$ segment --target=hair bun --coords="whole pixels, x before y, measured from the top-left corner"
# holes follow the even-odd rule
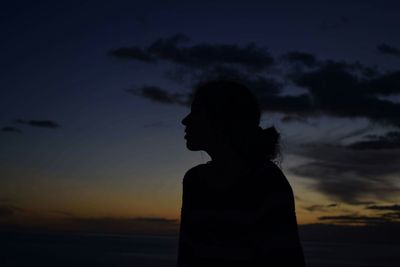
[[[274,139],[278,138],[279,134],[274,126],[273,126],[263,129],[260,127],[262,130],[264,135],[266,135],[272,138],[273,139]]]
[[[264,151],[268,151],[267,155],[266,156],[271,159],[275,158],[277,156],[278,150],[278,146],[280,135],[274,126],[269,127],[264,129],[263,128],[259,126],[258,129],[258,139],[259,149],[261,149]]]

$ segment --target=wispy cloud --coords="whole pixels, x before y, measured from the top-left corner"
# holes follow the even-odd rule
[[[273,63],[273,59],[266,50],[259,47],[252,43],[245,46],[241,46],[233,44],[210,44],[206,43],[191,45],[181,45],[190,42],[190,38],[182,34],[178,34],[168,38],[161,38],[155,41],[147,47],[143,49],[135,46],[118,48],[111,51],[111,55],[120,58],[129,58],[149,63],[162,60],[195,68],[203,68],[213,64],[236,64],[254,71],[260,71],[268,69]]]
[[[1,130],[1,131],[9,133],[21,133],[23,132],[19,129],[15,127],[7,126],[8,127],[3,127]]]
[[[361,215],[357,214],[353,214],[333,216],[322,216],[318,218],[321,221],[328,221],[332,223],[351,224],[377,225],[389,223],[396,223],[400,225],[400,217],[400,213],[398,212],[396,213],[387,213],[379,215],[371,216]]]
[[[53,128],[51,129],[59,128],[60,126],[59,124],[51,120],[31,120],[17,119],[16,118],[15,123],[27,125],[34,127],[45,128]]]
[[[398,56],[400,56],[400,49],[396,47],[383,43],[377,46],[378,51],[382,53],[383,54]]]
[[[366,207],[366,209],[381,211],[399,211],[400,213],[400,205],[398,204],[394,204],[392,205],[371,205]]]
[[[153,86],[142,86],[144,87],[134,89],[130,89],[126,92],[136,95],[149,99],[155,102],[163,103],[168,104],[174,104],[189,105],[189,100],[190,96],[188,95],[177,93],[171,93],[166,90],[159,88],[161,87]]]
[[[340,204],[334,203],[330,203],[332,204],[320,205],[318,204],[305,207],[305,209],[311,212],[317,211],[328,212],[326,211],[331,211],[331,209],[336,207]]]
[[[372,199],[370,198],[388,200],[393,197],[398,195],[399,190],[392,178],[400,173],[400,164],[399,151],[395,149],[387,150],[372,150],[367,153],[363,153],[359,150],[349,149],[345,146],[338,145],[318,144],[300,145],[298,148],[292,147],[290,153],[301,156],[308,159],[308,162],[291,168],[290,172],[297,175],[314,181],[312,188],[326,195],[335,201],[339,201],[356,205],[362,204]]]
[[[400,149],[400,132],[398,131],[390,131],[383,135],[367,135],[365,140],[358,141],[348,145],[348,148],[360,150],[375,150],[396,149]]]

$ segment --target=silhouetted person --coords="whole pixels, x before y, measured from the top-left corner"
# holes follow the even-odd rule
[[[239,83],[221,80],[204,83],[196,88],[190,112],[181,122],[186,126],[185,133],[186,145],[189,150],[194,151],[205,150],[210,156],[212,161],[192,167],[184,176],[178,258],[178,267],[208,266],[275,266],[305,266],[303,252],[298,233],[293,193],[291,187],[283,173],[272,161],[278,155],[279,135],[274,127],[263,129],[259,127],[260,117],[260,110],[255,98],[247,88]]]

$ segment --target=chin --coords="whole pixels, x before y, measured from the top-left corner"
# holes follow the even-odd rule
[[[204,149],[200,146],[189,141],[187,141],[186,144],[187,149],[191,151],[199,151]]]

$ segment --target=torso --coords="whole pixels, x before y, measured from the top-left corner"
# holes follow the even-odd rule
[[[233,166],[227,170],[212,164],[205,164],[199,165],[190,170],[184,179],[184,196],[182,209],[181,234],[196,244],[206,244],[210,245],[217,244],[228,247],[240,246],[244,249],[248,249],[252,246],[253,242],[250,237],[254,235],[255,227],[255,223],[253,226],[253,216],[265,202],[271,192],[278,190],[282,191],[291,202],[293,197],[291,188],[285,177],[280,171],[278,167],[271,162],[264,165],[244,168],[237,168],[237,166]],[[294,202],[292,207],[288,207],[287,213],[294,212]],[[230,216],[234,218],[237,213],[237,219],[229,220]],[[296,224],[296,221],[291,221],[290,225]],[[268,218],[275,215],[271,214],[266,217]],[[190,251],[190,244],[187,249]]]

